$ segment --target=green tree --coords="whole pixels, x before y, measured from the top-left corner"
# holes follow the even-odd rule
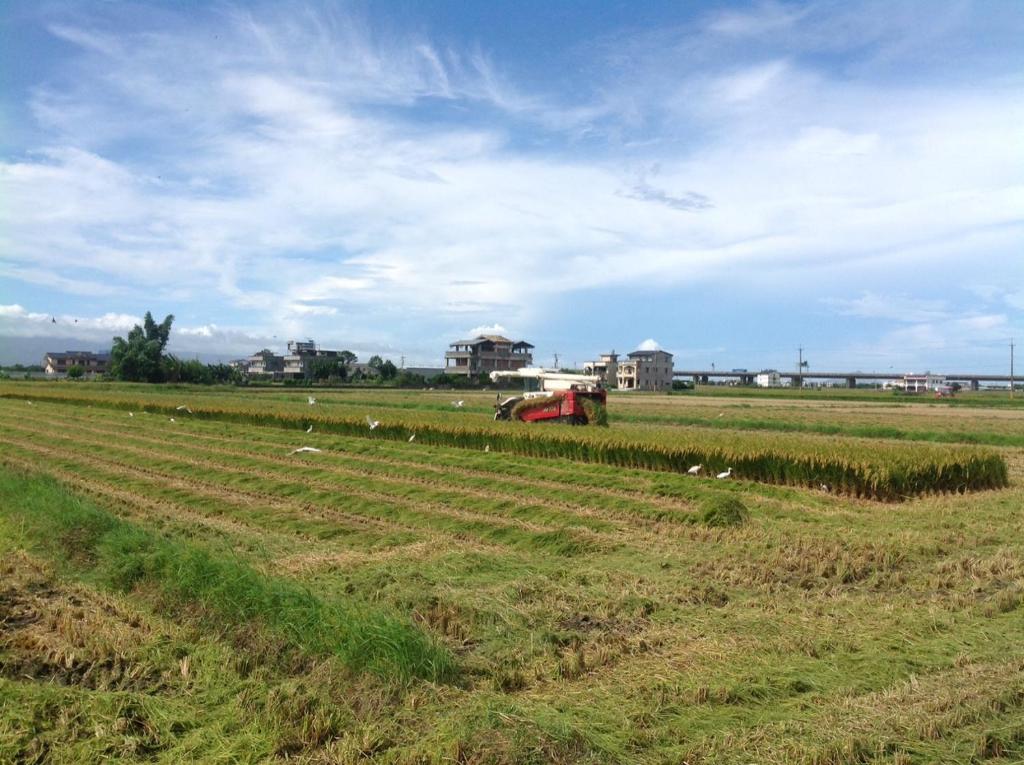
[[[75,364],[68,368],[67,372],[67,376],[72,379],[77,379],[83,377],[84,373],[84,368],[80,365]]]
[[[370,358],[368,362],[368,366],[374,369],[380,370],[384,363],[382,357],[378,355],[375,355]]]
[[[167,344],[174,316],[170,314],[158,325],[147,310],[143,326],[135,325],[126,339],[119,337],[114,338],[111,354],[110,377],[118,380],[142,382],[161,382],[164,378],[164,359],[163,352]]]
[[[382,380],[390,380],[396,377],[399,371],[392,361],[386,360],[378,367]]]
[[[310,376],[316,380],[325,380],[333,376],[338,376],[339,364],[338,359],[327,357],[320,357],[312,359],[309,366]]]
[[[349,366],[357,363],[358,357],[352,351],[344,350],[339,352],[338,357],[345,366]]]

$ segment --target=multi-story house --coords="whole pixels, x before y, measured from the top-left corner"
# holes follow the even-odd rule
[[[673,377],[673,355],[663,350],[638,350],[628,354],[627,360],[618,363],[617,370],[618,389],[623,390],[641,390],[652,391],[671,390]]]
[[[284,372],[284,357],[275,354],[267,349],[263,349],[247,359],[245,363],[245,369],[249,375],[270,375],[278,377]]]
[[[110,359],[110,353],[98,353],[83,351],[66,351],[62,353],[56,352],[47,353],[44,358],[44,364],[46,375],[64,375],[72,366],[78,366],[82,368],[85,374],[103,374],[108,370]]]
[[[618,368],[618,354],[614,352],[601,354],[600,359],[596,361],[592,361],[584,363],[584,374],[589,375],[597,376],[601,378],[604,387],[611,388],[617,386]]]
[[[531,350],[534,346],[525,341],[513,341],[499,335],[482,335],[473,339],[456,341],[450,345],[450,349],[445,355],[446,366],[444,370],[445,374],[470,376],[497,371],[515,370],[532,365]]]

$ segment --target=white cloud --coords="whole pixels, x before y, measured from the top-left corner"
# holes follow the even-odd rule
[[[964,86],[944,81],[881,84],[848,71],[837,77],[800,52],[857,50],[867,43],[925,35],[899,13],[892,31],[850,12],[765,3],[748,10],[707,14],[695,28],[653,36],[619,52],[636,66],[620,81],[615,66],[594,75],[594,92],[571,99],[518,86],[485,51],[447,49],[422,36],[385,34],[344,13],[272,17],[242,10],[231,12],[216,41],[182,23],[156,32],[108,35],[97,25],[56,24],[51,31],[81,47],[85,57],[64,64],[71,84],[39,86],[31,99],[43,136],[26,154],[0,161],[5,201],[0,210],[4,278],[72,294],[122,298],[142,292],[172,304],[220,303],[241,313],[251,336],[324,334],[393,346],[499,318],[528,334],[573,291],[749,280],[784,269],[793,289],[858,262],[886,277],[890,263],[926,263],[932,274],[972,253],[977,231],[1005,230],[1005,245],[990,260],[1019,251],[1024,147],[1017,138],[1024,108],[1014,85],[990,77]],[[929,323],[951,308],[914,297],[912,283],[870,293],[832,305],[849,316]],[[467,119],[433,118],[438,100]],[[117,154],[122,143],[147,147],[137,154]],[[598,147],[573,143],[583,135],[601,139]],[[213,330],[192,340],[225,338]],[[1021,301],[1019,284],[1005,299]]]
[[[660,344],[652,338],[648,338],[639,343],[636,350],[647,351],[661,350]]]
[[[949,318],[950,310],[945,301],[917,299],[902,295],[885,295],[865,292],[858,298],[851,299],[833,298],[823,298],[821,302],[834,308],[839,315],[871,319],[891,320],[908,323],[930,322]]]
[[[465,337],[470,338],[476,337],[482,335],[494,335],[509,336],[509,331],[503,325],[495,323],[490,325],[483,325],[472,328],[465,333]]]
[[[713,88],[726,102],[732,103],[748,101],[763,94],[786,73],[788,66],[787,62],[783,60],[773,60],[725,76],[716,81]]]

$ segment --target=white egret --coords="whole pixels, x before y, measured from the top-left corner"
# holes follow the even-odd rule
[[[311,433],[313,430],[313,426],[312,424],[306,429],[306,433]]]
[[[380,422],[372,419],[368,414],[366,420],[370,429],[373,430],[377,428],[380,424]]]
[[[413,434],[409,437],[408,442],[411,443],[415,440],[416,436],[417,435]]]
[[[687,470],[687,474],[690,475],[695,476],[699,475],[702,469],[702,464],[698,464],[691,467]]]
[[[307,398],[309,406],[310,405],[314,405],[317,403],[316,398],[312,396],[308,396]]]
[[[320,453],[322,450],[318,448],[306,446],[307,447],[301,447],[293,450],[288,454],[307,453]]]
[[[730,477],[733,469],[730,467],[724,472],[718,473],[716,477],[718,479],[726,479]]]
[[[183,405],[176,407],[177,412],[178,411],[184,411],[188,413],[188,414],[192,414],[193,413],[191,409],[186,405]]]

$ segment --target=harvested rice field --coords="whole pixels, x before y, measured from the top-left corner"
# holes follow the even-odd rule
[[[940,402],[886,396],[610,395],[608,429],[492,422],[493,392],[179,388],[129,385],[0,383],[0,762],[613,763],[1007,763],[1024,761],[1024,406],[993,393]],[[691,459],[707,463],[697,478],[684,473]]]

